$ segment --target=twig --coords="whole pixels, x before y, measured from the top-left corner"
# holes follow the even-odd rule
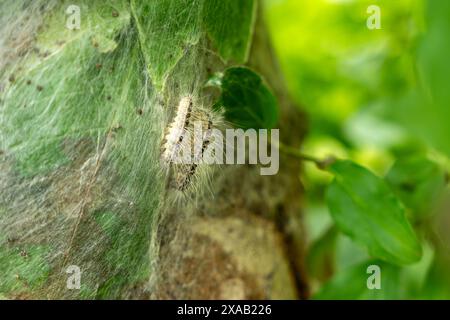
[[[286,145],[280,142],[279,142],[277,146],[280,152],[298,159],[302,161],[311,162],[315,164],[319,169],[324,170],[325,170],[332,164],[337,160],[334,156],[330,156],[326,158],[322,159],[320,159],[316,157],[304,154],[299,150],[293,147],[289,146]]]

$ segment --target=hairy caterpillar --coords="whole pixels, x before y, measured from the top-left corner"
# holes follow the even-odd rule
[[[174,119],[168,128],[163,145],[162,159],[164,163],[168,164],[172,164],[175,158],[178,154],[182,145],[187,128],[189,124],[193,106],[193,102],[192,97],[188,96],[183,98],[182,98],[177,108],[176,115]]]
[[[181,191],[185,191],[190,184],[192,179],[196,172],[198,166],[199,161],[203,158],[203,155],[210,143],[212,125],[213,125],[211,118],[208,116],[204,123],[203,121],[202,123],[207,134],[203,137],[202,146],[199,152],[194,155],[195,162],[191,164],[186,166],[182,171],[178,172],[178,176],[176,178],[176,183],[175,187]]]
[[[212,111],[208,111],[198,106],[194,107],[193,97],[187,96],[181,99],[177,107],[174,119],[168,126],[166,130],[166,134],[163,140],[163,146],[161,158],[164,166],[170,168],[173,174],[173,179],[169,185],[177,190],[184,192],[192,185],[193,179],[198,173],[198,168],[205,151],[211,143],[211,133],[214,123]],[[200,124],[205,134],[201,136],[201,146],[200,150],[195,151],[191,143],[195,123]],[[191,161],[180,161],[180,153],[187,153]]]

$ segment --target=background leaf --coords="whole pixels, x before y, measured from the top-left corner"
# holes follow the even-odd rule
[[[372,256],[397,264],[407,264],[418,261],[421,256],[421,247],[411,226],[407,220],[402,205],[384,181],[362,167],[350,161],[338,161],[330,166],[330,170],[336,177],[327,190],[327,202],[331,213],[338,227],[346,234],[356,241],[365,245]]]
[[[448,60],[450,53],[450,19],[450,5],[449,1],[429,0],[426,4],[426,12],[425,16],[427,31],[418,42],[418,49],[416,53],[418,76],[417,85],[404,96],[396,107],[389,110],[394,116],[395,120],[399,122],[413,133],[424,139],[429,145],[450,157],[450,128],[447,123],[450,118],[450,109],[448,105],[450,98],[448,79],[450,72],[450,64]]]
[[[433,208],[437,203],[445,187],[445,173],[437,164],[423,157],[414,157],[397,160],[386,176],[386,180],[392,187],[396,193],[406,206],[412,209],[414,213],[418,216],[428,215],[433,212]]]

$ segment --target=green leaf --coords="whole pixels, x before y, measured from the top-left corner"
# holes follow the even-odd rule
[[[204,23],[208,34],[212,40],[222,58],[226,60],[233,59],[239,63],[245,63],[249,52],[255,16],[257,1],[253,0],[209,0],[205,2],[205,12]]]
[[[431,214],[441,195],[445,187],[445,173],[437,164],[423,157],[415,157],[397,160],[386,176],[386,180],[392,187],[398,196],[406,206],[412,209],[417,216],[422,216]]]
[[[276,98],[260,76],[250,69],[243,67],[228,68],[222,76],[217,75],[210,80],[207,85],[214,86],[220,85],[222,92],[220,99],[215,106],[223,110],[225,119],[237,127],[245,129],[253,128],[256,129],[273,128],[276,124],[278,120],[278,106]]]
[[[197,43],[201,35],[201,17],[203,0],[170,0],[144,1],[132,0],[131,3],[132,12],[135,19],[144,56],[146,61],[147,67],[153,82],[158,88],[162,87],[169,72],[174,68],[177,63],[184,55],[186,48]]]
[[[336,177],[328,189],[326,197],[330,212],[339,228],[354,240],[366,246],[372,256],[396,264],[408,264],[418,261],[422,255],[421,247],[414,232],[405,215],[404,208],[385,182],[366,169],[350,161],[337,161],[328,168]]]
[[[347,269],[337,274],[318,291],[313,297],[313,299],[320,300],[340,299],[365,300],[390,299],[399,299],[399,276],[400,268],[381,261],[369,261]],[[380,267],[380,289],[368,289],[368,279],[374,274],[367,268],[372,265]]]

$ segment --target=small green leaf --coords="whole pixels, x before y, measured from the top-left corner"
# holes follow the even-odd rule
[[[250,46],[255,16],[257,1],[253,0],[207,0],[204,5],[204,23],[206,31],[212,40],[222,58],[226,60],[232,59],[239,63],[245,63],[247,59]]]
[[[409,264],[419,260],[422,253],[421,247],[414,232],[405,215],[404,208],[385,182],[366,169],[350,161],[337,161],[328,168],[336,177],[328,189],[326,197],[330,212],[339,228],[354,240],[366,246],[372,256],[396,264]]]
[[[207,85],[216,86],[220,85],[222,92],[220,99],[216,104],[216,108],[221,108],[224,112],[225,117],[227,121],[240,128],[247,129],[251,128],[258,129],[270,129],[274,127],[278,120],[278,106],[276,98],[260,76],[252,70],[242,67],[228,68],[221,77],[217,75],[210,80]]]
[[[428,215],[433,212],[433,206],[436,205],[445,187],[445,173],[438,165],[425,158],[418,157],[404,159],[398,160],[390,170],[386,176],[386,180],[392,187],[394,191],[407,207],[411,208],[417,216],[421,216]]]

